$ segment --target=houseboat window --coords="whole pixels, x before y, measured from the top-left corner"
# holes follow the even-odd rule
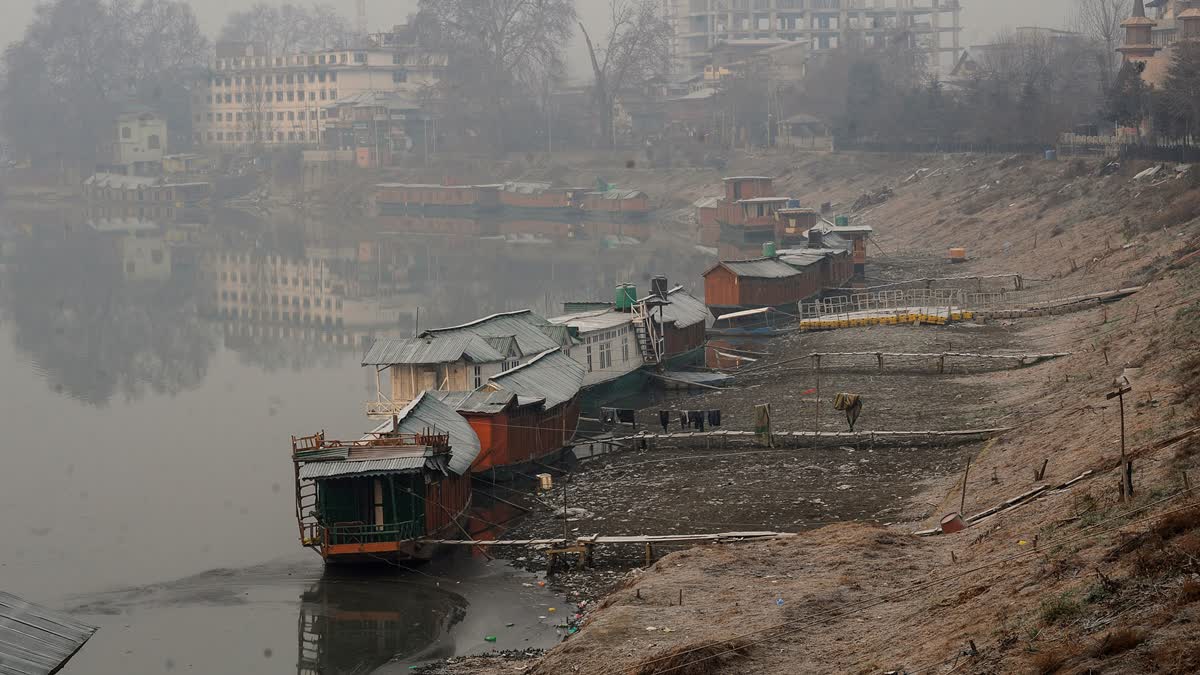
[[[627,363],[629,360],[629,343],[628,338],[625,338],[622,343],[622,351],[623,363]]]
[[[505,360],[502,367],[504,371],[507,371],[517,367],[519,364],[519,360],[514,359],[512,360]]]
[[[473,368],[474,378],[474,387],[477,389],[482,386],[482,366],[476,366]]]
[[[593,372],[593,366],[592,347],[588,346],[586,349],[586,364],[588,372]]]
[[[612,366],[611,343],[605,342],[600,345],[600,366],[601,370],[609,369]]]

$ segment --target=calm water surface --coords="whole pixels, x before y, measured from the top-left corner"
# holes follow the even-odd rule
[[[487,650],[484,635],[498,635],[497,647],[551,646],[560,638],[545,609],[561,602],[520,571],[460,554],[419,569],[330,574],[297,542],[288,436],[325,430],[348,438],[369,428],[362,404],[374,395],[374,376],[357,364],[362,345],[376,335],[410,335],[418,318],[422,327],[468,320],[480,314],[527,307],[554,314],[563,300],[607,298],[618,281],[645,282],[649,270],[696,284],[704,261],[681,243],[630,244],[597,238],[494,240],[414,236],[369,231],[354,236],[313,224],[270,223],[231,213],[202,224],[166,223],[64,212],[0,212],[0,426],[4,431],[0,495],[0,589],[71,612],[102,628],[64,673],[240,672],[319,673],[402,671],[419,660]]]

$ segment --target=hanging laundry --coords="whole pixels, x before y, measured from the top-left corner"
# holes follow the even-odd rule
[[[630,409],[617,409],[616,412],[617,420],[622,424],[632,426],[636,426],[636,410]]]
[[[705,429],[705,420],[706,418],[705,411],[696,411],[696,416],[697,422],[696,427],[699,431],[703,432]]]
[[[834,403],[834,409],[844,411],[846,415],[850,430],[853,431],[862,409],[862,399],[860,395],[847,393],[839,393],[835,396]]]
[[[604,424],[611,425],[615,423],[616,414],[614,409],[601,407],[601,418]]]
[[[688,411],[681,411],[680,414],[681,429],[687,430],[689,424]]]
[[[708,422],[709,426],[713,427],[717,427],[721,426],[721,410],[709,410],[707,413]]]
[[[659,421],[665,434],[668,430],[670,422],[670,410],[659,410]]]

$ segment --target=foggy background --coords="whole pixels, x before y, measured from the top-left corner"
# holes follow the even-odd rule
[[[984,42],[1000,28],[1032,25],[1057,28],[1067,27],[1072,0],[962,0],[963,46]],[[254,4],[249,0],[189,0],[207,35],[215,38],[229,13]],[[33,14],[34,0],[0,0],[0,12],[6,19],[0,26],[0,40],[5,46],[21,37]],[[368,0],[368,20],[372,31],[377,31],[405,21],[406,17],[416,10],[417,0]],[[571,79],[585,79],[591,75],[581,36],[577,35],[568,54]],[[608,0],[577,0],[577,7],[581,18],[588,27],[604,24]],[[355,0],[325,0],[330,4],[336,6],[353,22],[355,12]],[[300,0],[296,4],[312,4]]]

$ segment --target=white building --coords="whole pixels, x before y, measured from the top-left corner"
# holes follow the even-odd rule
[[[218,44],[217,55],[207,76],[199,82],[193,97],[194,141],[205,146],[230,148],[260,143],[270,146],[295,145],[316,146],[323,140],[328,107],[341,98],[371,91],[403,92],[418,98],[430,96],[446,64],[446,55],[431,54],[418,57],[409,52],[377,48],[327,50],[302,54],[270,55],[251,44]]]
[[[112,171],[129,175],[142,175],[157,174],[167,149],[167,125],[165,119],[147,108],[127,109],[115,118],[111,144],[103,154],[101,164]]]
[[[689,75],[702,72],[710,60],[709,51],[720,42],[768,39],[809,40],[816,51],[834,50],[856,39],[864,46],[882,46],[890,36],[906,31],[931,57],[931,62],[937,65],[943,54],[950,55],[952,62],[957,60],[961,30],[960,17],[961,8],[958,0],[665,0],[668,15],[674,29],[672,56],[680,73]]]
[[[589,388],[610,384],[637,372],[644,364],[631,313],[602,308],[570,314],[549,319],[550,323],[570,327],[582,345],[571,348],[570,356],[585,368],[583,387]]]

